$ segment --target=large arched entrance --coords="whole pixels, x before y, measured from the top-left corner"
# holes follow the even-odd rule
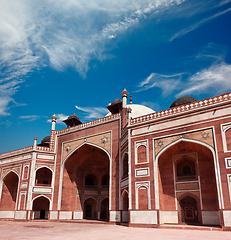
[[[11,171],[4,177],[3,182],[2,193],[1,197],[0,210],[3,211],[14,211],[15,209],[17,197],[18,187],[18,176],[15,172]]]
[[[83,211],[83,218],[92,219],[108,219],[109,207],[109,197],[109,184],[110,186],[109,165],[110,163],[108,155],[105,151],[98,147],[90,144],[85,144],[79,148],[66,160],[63,173],[63,184],[62,193],[61,210],[68,211]]]
[[[159,203],[163,221],[162,223],[177,223],[194,224],[215,225],[219,225],[219,212],[217,188],[215,175],[214,158],[212,151],[207,147],[192,141],[182,140],[169,147],[158,156],[159,184]]]

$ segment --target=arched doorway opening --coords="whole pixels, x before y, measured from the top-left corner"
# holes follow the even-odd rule
[[[101,201],[101,206],[100,219],[103,220],[108,220],[109,218],[109,199],[107,198],[106,198]]]
[[[92,219],[101,219],[101,204],[100,199],[109,198],[109,184],[110,186],[109,177],[110,179],[109,170],[109,165],[110,163],[108,154],[103,150],[99,147],[86,143],[77,149],[65,162],[63,174],[63,184],[62,193],[61,210],[66,211],[83,211],[83,218]],[[102,208],[108,208],[103,210],[108,213],[109,211],[109,204],[104,204]],[[94,200],[97,199],[98,201]]]
[[[39,168],[36,172],[35,185],[38,186],[51,186],[52,176],[52,171],[46,167],[41,167],[43,168]]]
[[[2,193],[1,197],[0,210],[3,211],[14,211],[15,209],[17,197],[18,187],[18,176],[15,172],[11,171],[4,177],[3,182]]]
[[[128,210],[129,204],[128,194],[127,191],[124,191],[122,195],[122,205],[123,203],[122,210],[122,222],[127,223],[129,222],[129,214]]]
[[[189,223],[209,225],[219,224],[219,211],[217,187],[215,175],[214,158],[213,153],[210,148],[198,143],[195,141],[187,140],[181,140],[173,144],[157,156],[158,162],[159,186],[159,206],[162,218],[164,221],[160,223]],[[213,215],[213,219],[207,217]],[[182,197],[186,197],[183,201]]]
[[[41,196],[33,200],[32,215],[32,219],[41,219],[48,220],[49,214],[49,210],[50,200],[43,196]]]
[[[186,196],[179,201],[180,209],[180,222],[183,223],[190,224],[194,224],[198,223],[198,213],[197,200],[194,198],[190,196]]]
[[[84,203],[84,218],[87,219],[97,219],[97,202],[96,200],[92,198],[89,198],[85,200]]]

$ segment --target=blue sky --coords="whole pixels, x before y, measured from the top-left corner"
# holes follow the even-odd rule
[[[32,145],[34,136],[38,135],[38,142],[50,134],[51,124],[48,119],[54,114],[59,118],[55,129],[63,129],[66,125],[61,121],[71,114],[76,113],[83,123],[107,115],[106,105],[121,97],[121,92],[125,87],[133,97],[133,103],[145,105],[157,111],[168,108],[174,100],[183,94],[193,96],[198,100],[231,91],[231,0],[215,0],[211,1],[195,0],[90,0],[86,1],[78,0],[0,0],[0,153]]]

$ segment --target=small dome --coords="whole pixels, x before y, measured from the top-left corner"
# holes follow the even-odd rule
[[[182,105],[191,103],[197,101],[196,99],[190,96],[183,96],[177,99],[171,104],[170,108],[176,107]]]
[[[51,143],[50,142],[50,136],[46,136],[46,138],[45,136],[41,142],[41,144]]]

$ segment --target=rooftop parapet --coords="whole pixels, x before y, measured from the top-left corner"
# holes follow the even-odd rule
[[[147,122],[149,121],[156,120],[173,116],[178,115],[184,114],[202,109],[209,107],[215,106],[229,101],[231,100],[231,93],[225,93],[227,94],[220,95],[191,103],[189,104],[182,105],[177,107],[173,107],[169,109],[164,110],[146,115],[139,117],[131,119],[130,120],[130,125],[134,125]]]

